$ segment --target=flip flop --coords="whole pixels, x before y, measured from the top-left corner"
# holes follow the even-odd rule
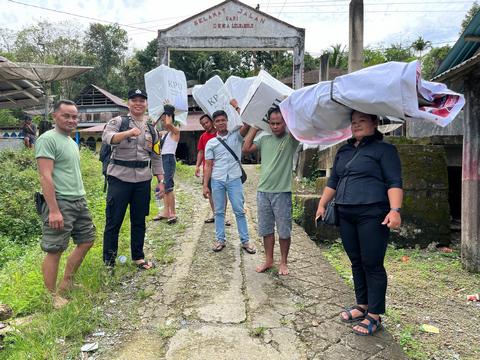
[[[176,223],[177,221],[177,217],[170,217],[172,218],[168,218],[167,223],[167,224],[171,225]]]
[[[251,254],[255,254],[257,250],[256,249],[255,245],[254,245],[247,243],[249,245],[242,245],[242,247],[247,253]]]
[[[155,221],[159,221],[168,219],[169,218],[162,215],[158,215],[156,216],[151,220]]]
[[[222,251],[225,246],[226,246],[225,243],[224,243],[217,241],[212,248],[212,251],[217,252],[218,252]]]
[[[212,217],[213,218],[209,218],[205,220],[204,219],[204,223],[214,223],[215,221],[216,220]]]
[[[144,260],[140,263],[135,263],[136,267],[142,270],[149,270],[155,268],[155,264],[152,262],[146,261]],[[144,266],[149,266],[148,268]]]
[[[226,220],[225,223],[226,226],[231,226],[231,222],[228,220]]]

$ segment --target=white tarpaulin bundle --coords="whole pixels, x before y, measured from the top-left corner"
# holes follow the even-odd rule
[[[175,107],[175,119],[185,125],[186,123],[188,112],[187,84],[185,75],[183,71],[177,70],[164,65],[163,64],[145,74],[145,80],[146,90],[148,97],[148,106],[149,116],[156,121],[164,113],[164,105],[168,103]]]
[[[428,121],[433,122],[440,126],[446,126],[458,115],[465,103],[463,95],[451,91],[444,84],[429,82],[421,79],[420,62],[414,61],[410,63],[391,62],[370,67],[324,82],[295,91],[284,101],[280,105],[283,116],[291,132],[299,141],[310,144],[332,145],[350,137],[350,114],[352,109],[366,113],[412,121]]]
[[[256,77],[243,78],[235,76],[230,76],[225,82],[225,86],[232,97],[232,98],[236,99],[240,107],[244,101],[250,87],[253,83]]]
[[[230,104],[232,96],[219,76],[214,76],[207,81],[204,85],[196,85],[192,90],[192,94],[195,100],[205,113],[211,116],[216,110],[223,110],[227,113],[228,119],[228,129],[231,131],[242,126],[243,125],[241,117],[237,112]]]
[[[248,92],[240,106],[242,111],[241,114],[244,121],[245,122],[258,128],[270,132],[270,129],[267,120],[267,112],[272,106],[279,105],[281,101],[291,94],[294,90],[273,77],[262,69],[249,88]]]

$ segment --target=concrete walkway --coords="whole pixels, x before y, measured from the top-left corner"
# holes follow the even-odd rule
[[[214,224],[204,224],[203,219],[207,217],[208,205],[201,197],[200,186],[192,192],[192,201],[198,209],[198,215],[175,249],[176,262],[162,269],[162,275],[150,284],[150,289],[156,293],[146,300],[140,310],[144,325],[119,348],[103,357],[111,359],[166,359],[170,360],[241,359],[289,359],[356,359],[405,359],[402,351],[385,329],[372,337],[360,337],[352,333],[350,326],[339,321],[339,314],[343,307],[354,303],[353,290],[344,283],[322,255],[320,249],[307,237],[302,228],[294,225],[290,258],[290,275],[281,278],[273,271],[259,275],[254,269],[263,259],[262,244],[256,233],[256,187],[258,176],[253,166],[247,166],[248,179],[245,188],[247,213],[251,239],[255,241],[259,249],[256,255],[246,254],[240,247],[233,215],[229,208],[228,216],[234,224],[227,230],[227,246],[221,253],[213,253],[210,248],[214,238]],[[278,244],[276,244],[276,259],[278,259]]]

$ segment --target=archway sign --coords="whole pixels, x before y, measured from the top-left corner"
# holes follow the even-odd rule
[[[252,50],[256,51],[267,50],[293,50],[293,89],[300,89],[303,84],[305,29],[295,27],[236,0],[227,0],[166,29],[159,30],[158,34],[159,54],[159,63],[169,65],[169,54],[171,50]]]

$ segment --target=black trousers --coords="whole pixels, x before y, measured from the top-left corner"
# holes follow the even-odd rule
[[[131,252],[132,260],[144,259],[144,254],[143,250],[146,227],[145,222],[145,218],[149,213],[149,208],[151,192],[150,181],[134,183],[125,182],[109,175],[108,180],[108,185],[106,211],[106,222],[103,241],[103,260],[107,266],[114,266],[118,250],[118,240],[119,232],[125,216],[127,206],[130,205],[131,243]]]
[[[383,314],[385,311],[385,300],[387,285],[387,275],[384,266],[384,261],[389,235],[389,228],[385,225],[381,224],[389,210],[388,204],[380,204],[358,205],[338,205],[338,212],[340,223],[340,231],[344,248],[351,262],[352,272],[355,292],[357,304],[361,304],[368,305],[369,312],[376,314]]]

